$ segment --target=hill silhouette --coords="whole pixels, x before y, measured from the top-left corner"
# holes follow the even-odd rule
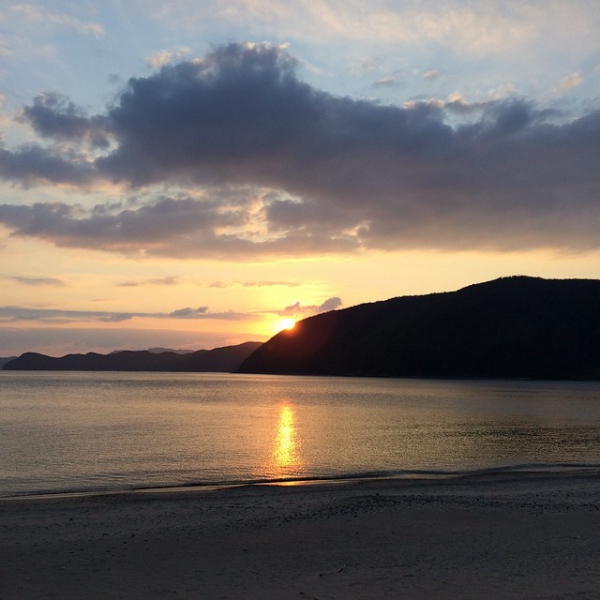
[[[158,352],[154,351],[128,351],[114,352],[106,355],[97,353],[71,354],[58,358],[30,352],[12,360],[4,365],[3,370],[47,370],[100,371],[168,371],[199,372],[236,372],[243,360],[262,343],[258,342],[247,342],[243,344],[182,354],[175,351]]]
[[[307,374],[357,376],[566,379],[600,379],[600,280],[553,280],[516,276],[473,285],[454,292],[401,297],[316,315],[297,323],[294,329],[281,332],[253,352],[241,365],[240,371],[250,373]]]
[[[0,370],[2,369],[5,364],[16,358],[15,356],[10,356],[12,357],[0,357]]]

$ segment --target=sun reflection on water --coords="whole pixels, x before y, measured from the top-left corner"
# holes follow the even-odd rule
[[[272,452],[273,469],[277,477],[293,476],[301,474],[302,466],[295,422],[295,411],[290,405],[285,404],[280,407],[279,417],[275,441]]]

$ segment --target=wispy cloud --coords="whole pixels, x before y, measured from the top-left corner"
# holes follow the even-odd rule
[[[301,285],[301,282],[280,280],[261,280],[257,281],[215,281],[211,282],[209,287],[220,289],[239,287],[251,288],[258,287],[297,287]]]
[[[262,280],[260,281],[246,281],[242,283],[243,287],[274,287],[278,286],[285,287],[297,287],[302,284],[300,282],[280,280]]]
[[[400,75],[396,74],[391,74],[376,81],[373,85],[376,87],[392,87],[399,86],[401,83]]]
[[[4,278],[12,281],[17,283],[29,286],[42,286],[65,287],[66,283],[58,278],[44,277],[16,276],[4,276]]]
[[[580,73],[576,71],[563,78],[560,82],[559,87],[559,91],[564,91],[580,86],[582,82],[582,77]]]
[[[94,37],[102,37],[105,33],[102,25],[98,23],[81,20],[65,12],[52,11],[48,10],[42,5],[30,3],[14,3],[10,8],[13,12],[34,23],[44,26],[50,25],[74,30],[78,33],[84,35],[90,35]]]
[[[211,312],[207,306],[194,309],[188,307],[174,310],[168,313],[154,312],[121,312],[99,311],[85,311],[61,309],[37,308],[14,306],[0,306],[0,322],[21,322],[25,321],[53,323],[74,323],[89,322],[118,323],[131,320],[135,318],[170,319],[208,319],[232,321],[239,321],[255,319],[255,315],[230,311],[220,312]]]
[[[207,313],[209,307],[202,307],[194,308],[188,307],[176,310],[168,314],[170,317],[181,318],[193,318],[204,317]]]
[[[117,283],[117,287],[131,287],[154,286],[171,286],[180,284],[180,279],[175,276],[167,276],[160,278],[152,278],[141,280],[130,280],[124,281]]]

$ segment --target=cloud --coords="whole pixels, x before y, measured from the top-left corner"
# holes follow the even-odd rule
[[[281,314],[293,314],[301,312],[304,312],[304,308],[301,305],[299,301],[297,301],[297,302],[284,308],[281,312]]]
[[[125,208],[107,204],[91,210],[62,203],[0,204],[0,221],[16,236],[38,237],[58,245],[148,255],[235,258],[269,255],[318,254],[418,248],[505,251],[539,248],[584,252],[600,247],[597,223],[600,217],[598,156],[600,152],[600,109],[576,117],[563,115],[523,98],[508,97],[470,105],[462,97],[450,102],[411,102],[402,107],[330,95],[301,81],[296,72],[297,60],[278,46],[231,43],[202,58],[164,66],[151,76],[130,79],[127,88],[105,114],[89,117],[65,99],[44,95],[23,113],[40,137],[55,144],[0,150],[0,177],[33,185],[40,182],[89,186],[99,182],[146,190],[151,201]],[[103,148],[92,140],[104,137],[110,143]],[[181,191],[171,195],[157,192],[170,187]]]
[[[240,31],[264,39],[264,31],[276,31],[279,39],[300,40],[303,44],[314,43],[322,44],[325,39],[337,44],[350,43],[355,47],[363,43],[394,45],[404,51],[410,46],[424,43],[443,48],[447,51],[472,52],[480,56],[495,53],[519,52],[532,41],[539,43],[571,34],[570,41],[578,34],[578,39],[585,42],[585,49],[597,47],[588,32],[590,23],[595,21],[599,10],[588,0],[550,0],[524,3],[518,0],[467,2],[463,0],[404,0],[398,3],[387,0],[372,0],[367,3],[354,0],[339,0],[290,2],[282,0],[229,0],[225,3],[214,0],[197,1],[182,0],[172,3],[156,2],[155,17],[165,23],[180,35],[181,31],[211,33],[214,40],[215,28],[220,32]]]
[[[370,59],[364,59],[359,61],[355,61],[349,64],[348,69],[351,74],[357,75],[365,73],[368,73],[379,70],[381,68],[379,64],[374,59],[368,58]]]
[[[96,177],[93,167],[84,158],[73,155],[65,156],[58,152],[36,145],[27,145],[12,151],[0,147],[0,178],[30,186],[42,184],[64,184],[84,187],[92,183]]]
[[[177,318],[197,318],[200,316],[205,316],[208,310],[208,307],[199,307],[195,309],[188,307],[179,309],[169,313],[169,316]]]
[[[317,313],[325,312],[337,309],[341,307],[343,303],[340,297],[333,297],[328,299],[317,308]]]
[[[260,281],[213,281],[209,287],[219,289],[224,289],[236,287],[243,287],[247,288],[260,287],[297,287],[303,284],[299,282],[280,280],[262,280]]]
[[[90,35],[96,38],[101,38],[104,34],[104,29],[101,24],[92,22],[86,22],[65,13],[48,11],[43,7],[38,5],[26,3],[14,3],[10,8],[15,13],[22,16],[27,20],[37,24],[57,26],[63,28],[71,29],[82,35]]]
[[[6,276],[5,278],[20,284],[31,286],[45,286],[64,287],[66,286],[65,282],[57,278],[43,277],[14,276],[13,276]]]
[[[130,313],[113,313],[102,311],[84,311],[57,309],[39,308],[32,308],[16,306],[0,306],[0,322],[20,322],[25,321],[62,323],[91,321],[108,322],[127,320],[135,316]]]
[[[340,297],[332,297],[323,302],[321,305],[303,305],[298,301],[295,303],[286,307],[281,311],[277,314],[284,316],[289,315],[300,316],[313,315],[337,309],[341,307],[343,303]]]
[[[133,318],[133,315],[129,313],[118,313],[99,317],[100,321],[108,323],[117,323],[130,320]]]
[[[55,93],[46,93],[38,96],[34,99],[33,105],[25,107],[21,120],[29,123],[40,137],[71,140],[79,140],[88,139],[92,146],[103,148],[109,146],[107,129],[108,123],[105,116],[97,116],[87,119],[82,110],[67,98]]]
[[[174,61],[183,59],[183,58],[191,53],[191,49],[187,47],[181,47],[174,50],[162,50],[155,53],[148,58],[147,62],[149,66],[155,69],[160,68]]]
[[[179,278],[174,276],[168,276],[161,278],[154,278],[147,280],[148,284],[153,285],[167,285],[165,286],[177,285],[179,282]]]
[[[564,91],[580,86],[582,82],[582,77],[580,73],[576,71],[565,77],[560,81],[559,88],[560,91]]]
[[[376,81],[373,85],[376,87],[394,87],[400,85],[401,81],[399,75],[393,74],[394,75],[389,75]]]
[[[188,319],[203,319],[214,320],[237,321],[251,320],[255,319],[255,315],[248,313],[240,313],[232,311],[218,312],[210,312],[208,307],[203,307],[194,308],[188,307],[179,309],[165,315],[166,314],[159,313],[151,316],[163,318]]]
[[[35,308],[16,306],[0,306],[0,323],[15,322],[41,322],[66,324],[84,322],[117,323],[138,318],[165,319],[207,319],[233,321],[253,320],[255,316],[248,313],[239,313],[231,311],[219,312],[210,312],[209,307],[188,308],[178,309],[168,313],[160,312],[121,312],[99,311],[84,311],[63,309]]]
[[[301,285],[301,283],[292,281],[272,280],[263,280],[261,281],[251,281],[243,282],[242,285],[244,287],[273,287],[277,286],[288,287],[297,287]]]
[[[124,281],[116,284],[119,287],[130,287],[153,286],[159,286],[163,285],[166,286],[179,285],[179,278],[175,276],[167,276],[160,278],[152,278],[139,281]]]
[[[214,237],[215,228],[239,225],[244,220],[239,210],[222,210],[217,202],[198,200],[189,197],[169,198],[158,198],[154,204],[144,205],[137,209],[121,209],[109,205],[97,206],[90,210],[62,203],[36,203],[30,206],[0,205],[0,221],[13,230],[13,235],[39,237],[64,247],[82,247],[131,252],[146,251],[151,254],[159,249],[168,254],[166,248],[172,239],[183,237],[189,242],[190,235],[194,233],[194,245],[199,253],[204,246],[209,246]]]

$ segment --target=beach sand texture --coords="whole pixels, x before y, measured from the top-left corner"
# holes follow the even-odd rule
[[[30,499],[5,499],[0,502],[0,596],[1,600],[66,599],[245,599],[319,600],[422,599],[546,599],[583,600],[600,598],[600,472],[493,474],[442,480],[373,480],[288,486],[246,486],[215,490],[192,489]]]

